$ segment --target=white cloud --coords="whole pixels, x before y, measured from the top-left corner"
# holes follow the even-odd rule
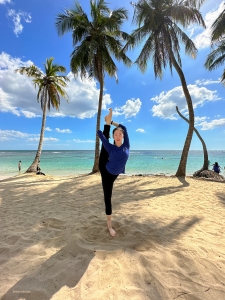
[[[44,138],[45,143],[46,142],[51,141],[52,142],[59,141],[59,139],[55,138]],[[28,141],[35,142],[39,142],[39,137],[35,138],[28,138]]]
[[[200,49],[206,48],[210,46],[211,42],[211,26],[215,20],[216,20],[219,15],[224,9],[224,2],[222,1],[219,6],[217,10],[209,11],[211,12],[207,13],[204,19],[206,27],[206,29],[202,32],[193,38],[193,40],[197,48]],[[199,27],[194,27],[196,28],[191,28],[191,30],[193,33],[197,30],[199,30]]]
[[[23,114],[26,118],[30,118],[41,117],[40,115],[35,115],[37,114],[28,111],[22,110],[21,109],[21,114]]]
[[[32,61],[23,61],[18,58],[14,58],[3,52],[0,55],[0,112],[10,112],[18,116],[33,117],[42,115],[40,105],[37,101],[37,93],[31,80],[25,76],[14,72],[14,71],[22,66],[28,66],[32,65]],[[76,80],[71,72],[67,76],[71,79],[66,89],[69,99],[68,103],[63,99],[61,99],[60,110],[59,112],[51,108],[51,112],[48,112],[48,116],[54,117],[62,117],[66,116],[75,117],[82,119],[87,118],[92,118],[97,112],[98,108],[99,90],[96,81],[91,79],[85,79],[82,81],[79,76]],[[106,109],[112,102],[111,98],[109,94],[104,94],[102,109]]]
[[[77,117],[81,119],[93,117],[96,113],[98,109],[99,89],[97,89],[97,85],[96,80],[85,78],[82,81],[80,77],[75,78],[71,72],[68,75],[70,82],[66,90],[68,94],[69,98],[69,103],[64,102],[66,101],[61,101],[60,109],[60,113],[62,113],[65,115],[73,116]],[[103,98],[102,109],[106,109],[112,102],[111,98],[109,94],[104,94]]]
[[[23,29],[23,25],[21,23],[21,19],[23,19],[26,23],[30,23],[31,21],[31,15],[29,13],[23,12],[16,12],[15,10],[11,9],[9,9],[7,15],[7,16],[12,18],[14,25],[14,30],[13,30],[16,36],[18,37],[18,35],[22,33]]]
[[[58,128],[55,128],[56,131],[60,133],[71,133],[73,132],[69,129],[62,129],[62,130]]]
[[[167,92],[163,92],[158,96],[149,99],[157,103],[157,104],[152,107],[153,116],[156,116],[165,119],[177,120],[176,105],[182,113],[187,114],[187,109],[186,100],[183,93],[182,87],[178,86]],[[192,99],[193,107],[195,108],[199,106],[203,106],[207,102],[220,100],[217,94],[217,91],[210,90],[205,87],[198,87],[197,85],[193,85],[189,84],[188,87]]]
[[[201,130],[211,130],[215,128],[221,127],[225,127],[225,118],[221,118],[223,119],[219,119],[213,120],[209,122],[208,122],[203,119],[202,122],[200,122],[196,125],[201,126]]]
[[[49,127],[47,127],[46,126],[45,131],[51,131],[53,130]]]
[[[0,0],[0,4],[12,3],[11,0]]]
[[[95,143],[95,141],[93,140],[82,140],[78,139],[74,139],[72,140],[76,143]]]
[[[220,84],[221,83],[220,78],[217,80],[211,80],[213,79],[205,80],[206,79],[197,80],[195,81],[196,85],[205,85],[216,84]]]
[[[40,138],[36,136],[40,136],[36,134],[32,134],[24,133],[19,131],[11,130],[1,130],[0,128],[0,139],[1,141],[8,140],[13,140],[18,138],[22,138],[37,137],[38,139]]]
[[[121,107],[118,108],[118,107],[115,108],[113,114],[116,116],[121,115],[125,115],[125,119],[136,116],[137,114],[140,110],[142,103],[138,97],[138,99],[134,100],[136,99],[127,100],[125,105]]]
[[[135,131],[138,132],[144,133],[145,131],[146,130],[140,128]]]
[[[203,116],[205,117],[201,117],[195,116],[195,126],[197,126],[203,122],[205,122],[206,119],[209,119],[209,117]]]

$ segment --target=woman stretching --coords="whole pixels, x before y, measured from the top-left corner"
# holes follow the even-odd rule
[[[130,147],[128,134],[125,126],[119,124],[112,121],[112,108],[109,113],[105,118],[106,123],[104,126],[104,131],[97,130],[98,135],[101,140],[103,145],[101,150],[99,162],[99,167],[101,175],[102,180],[102,184],[104,196],[105,206],[105,210],[107,217],[107,223],[108,229],[111,235],[115,236],[116,233],[112,227],[112,219],[111,221],[112,208],[111,201],[113,185],[115,180],[120,173],[125,173],[125,166],[129,156],[129,149]],[[109,138],[110,124],[111,124],[117,127],[113,131],[114,144],[109,143]]]

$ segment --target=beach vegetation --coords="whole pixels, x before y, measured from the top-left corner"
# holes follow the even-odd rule
[[[214,70],[219,67],[224,65],[225,61],[225,6],[224,9],[218,17],[213,23],[211,27],[211,46],[212,50],[210,54],[208,55],[205,63],[205,67],[210,71]],[[221,78],[221,82],[225,85],[225,70],[224,68]]]
[[[141,0],[136,3],[132,3],[134,8],[133,23],[138,27],[132,32],[130,41],[126,44],[126,49],[132,49],[137,46],[141,46],[140,54],[135,61],[141,71],[145,72],[148,66],[149,61],[153,63],[155,78],[162,79],[164,69],[169,66],[172,76],[173,67],[179,76],[187,104],[189,116],[189,121],[188,130],[185,141],[176,175],[178,177],[184,177],[186,174],[186,168],[188,155],[192,139],[194,128],[194,111],[191,96],[188,89],[184,73],[182,69],[182,63],[180,53],[181,48],[180,43],[184,46],[185,53],[195,59],[197,53],[197,49],[192,41],[184,31],[193,23],[205,27],[205,24],[199,9],[204,0],[187,0],[183,1],[171,0]]]
[[[33,65],[26,67],[21,67],[15,71],[32,79],[34,86],[38,88],[37,101],[40,102],[42,111],[43,112],[42,119],[41,131],[40,136],[38,147],[35,158],[33,162],[26,172],[37,172],[37,167],[40,160],[44,139],[44,134],[46,121],[47,109],[49,112],[51,107],[56,108],[54,109],[59,110],[60,104],[60,96],[67,100],[67,93],[63,88],[67,86],[66,82],[70,79],[66,76],[60,74],[66,72],[65,67],[53,63],[54,58],[50,58],[46,59],[46,63],[44,65],[44,72],[41,71],[37,66]]]
[[[69,9],[65,9],[63,13],[57,15],[56,26],[59,36],[71,31],[72,31],[72,40],[74,49],[71,55],[70,65],[71,70],[75,76],[87,77],[96,79],[99,84],[100,88],[97,115],[96,131],[95,154],[94,163],[92,171],[97,173],[99,170],[99,165],[98,167],[100,142],[96,132],[100,129],[100,125],[104,86],[104,78],[106,74],[117,79],[117,68],[114,59],[121,61],[127,66],[131,66],[132,62],[126,55],[124,51],[124,43],[128,41],[129,36],[130,35],[120,29],[124,21],[128,19],[128,13],[126,9],[120,8],[111,11],[104,0],[90,0],[90,19],[81,7],[80,3],[76,1],[73,8]]]

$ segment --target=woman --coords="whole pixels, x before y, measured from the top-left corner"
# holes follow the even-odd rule
[[[105,210],[107,217],[107,223],[108,229],[111,235],[115,236],[116,232],[112,227],[112,221],[111,217],[112,211],[111,199],[112,195],[112,191],[114,182],[120,173],[125,173],[125,166],[129,156],[129,147],[130,149],[129,138],[127,132],[126,127],[122,125],[112,121],[112,108],[109,113],[105,118],[106,124],[103,132],[98,129],[98,135],[101,140],[103,145],[101,150],[99,162],[99,167],[101,175],[104,196],[105,206]],[[117,127],[113,131],[114,144],[109,143],[109,133],[111,124]]]

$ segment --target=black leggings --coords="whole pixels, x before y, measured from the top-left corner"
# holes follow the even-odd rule
[[[108,172],[106,168],[106,164],[108,161],[108,153],[105,149],[103,145],[102,144],[99,160],[99,169],[101,174],[103,191],[104,195],[105,209],[106,215],[111,215],[112,213],[112,208],[111,201],[113,185],[115,180],[118,176],[119,175],[114,175]],[[109,137],[110,125],[104,125],[104,129],[103,133],[106,138],[108,139]]]

